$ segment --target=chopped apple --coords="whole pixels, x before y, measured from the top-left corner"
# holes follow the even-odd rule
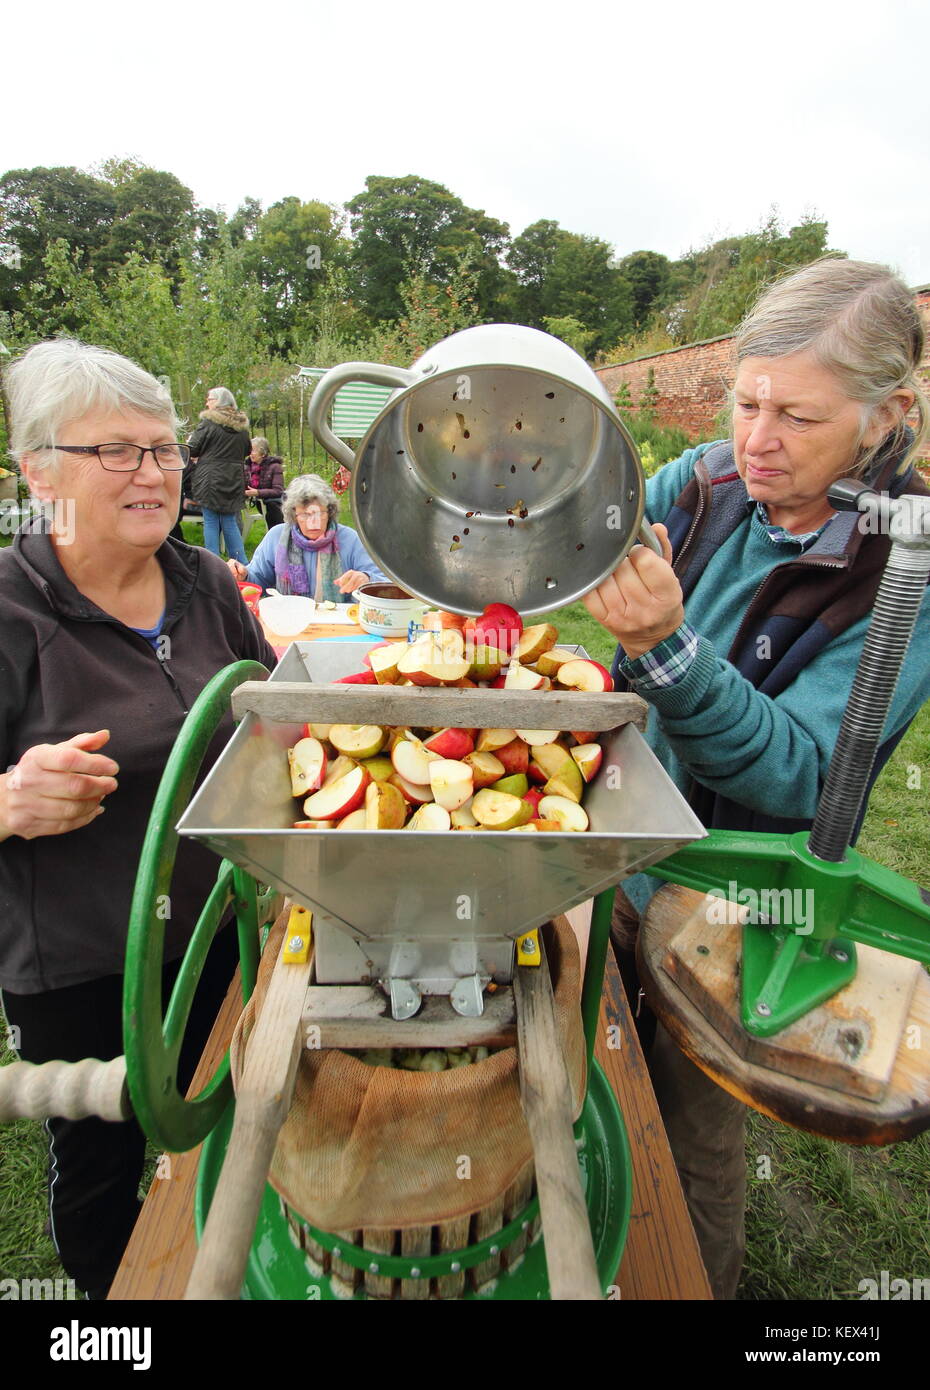
[[[419,806],[433,801],[433,794],[429,785],[421,785],[410,782],[395,771],[388,780],[399,789],[407,802],[412,805]]]
[[[397,742],[391,752],[391,758],[395,771],[410,782],[425,786],[430,780],[429,766],[431,762],[436,761],[439,755],[431,753],[419,740],[409,738]]]
[[[378,684],[395,684],[398,677],[398,668],[400,660],[407,649],[402,643],[392,643],[385,646],[372,649],[370,656],[370,666],[376,678]]]
[[[430,686],[446,684],[468,677],[470,663],[464,656],[464,643],[461,633],[454,629],[449,629],[438,635],[435,640],[419,641],[408,648],[398,663],[398,675],[410,679],[415,685]],[[452,640],[457,638],[460,646],[456,646]]]
[[[478,824],[471,810],[471,799],[451,812],[451,825],[453,829],[470,829],[476,827]]]
[[[377,679],[373,671],[367,669],[364,671],[351,674],[338,679],[333,683],[362,684],[377,684]]]
[[[553,743],[559,738],[559,730],[520,729],[515,732],[527,745],[541,745]]]
[[[386,740],[386,731],[383,727],[364,725],[345,725],[335,724],[331,726],[329,740],[336,750],[359,761],[372,758],[380,752]]]
[[[492,788],[484,788],[476,794],[472,803],[472,812],[479,824],[488,829],[509,830],[528,821],[533,818],[533,808],[520,798],[496,791]]]
[[[508,654],[495,647],[480,645],[466,644],[465,655],[471,662],[467,676],[476,681],[492,680],[497,677],[505,666],[509,664],[510,658]]]
[[[474,790],[472,768],[463,762],[449,759],[440,759],[429,764],[430,785],[436,802],[450,812],[465,804],[473,795]]]
[[[366,808],[363,806],[352,812],[337,823],[336,828],[341,830],[348,829],[354,829],[363,830],[368,828],[368,821]]]
[[[474,751],[474,738],[467,730],[456,728],[445,728],[433,734],[425,743],[425,747],[442,758],[460,761],[467,755]]]
[[[418,830],[422,831],[437,830],[447,831],[451,829],[451,819],[449,811],[436,803],[432,802],[421,806],[411,817],[406,826],[407,830]]]
[[[571,756],[580,768],[585,783],[592,782],[598,771],[602,761],[603,751],[599,743],[586,743],[574,747],[570,749]]]
[[[288,759],[293,796],[305,796],[321,787],[326,773],[327,761],[326,751],[316,737],[304,737],[292,748],[288,750]]]
[[[584,784],[580,767],[568,756],[554,776],[549,779],[544,785],[544,797],[549,796],[564,797],[577,803],[581,802]]]
[[[330,724],[305,724],[302,737],[313,737],[323,741],[328,739]]]
[[[385,640],[374,645],[362,658],[364,666],[373,669],[371,659],[373,652],[385,649],[396,649],[401,644],[390,642]]]
[[[531,690],[543,689],[545,678],[528,666],[521,665],[515,657],[509,667],[504,682],[504,687],[508,689]]]
[[[586,659],[574,659],[559,666],[556,677],[558,684],[566,688],[571,688],[593,693],[613,690],[613,682],[609,672],[600,663]]]
[[[533,808],[535,814],[540,800],[541,800],[543,793],[540,787],[529,787],[523,794],[523,799],[529,803]]]
[[[558,638],[558,629],[550,623],[544,623],[525,628],[516,646],[516,654],[519,660],[525,664],[536,663],[543,654],[554,648]]]
[[[582,807],[570,799],[555,795],[544,796],[539,805],[542,819],[556,821],[564,831],[586,831],[589,826],[588,816]]]
[[[498,781],[507,774],[504,765],[495,754],[484,752],[477,752],[466,755],[464,762],[472,768],[474,786],[477,791]]]
[[[510,729],[487,728],[479,732],[476,744],[476,752],[494,752],[498,749],[512,742],[516,737],[516,730]]]
[[[323,782],[324,788],[343,777],[353,770],[357,765],[355,761],[347,756],[341,755],[329,764]]]
[[[365,767],[374,781],[387,781],[394,772],[394,767],[389,757],[383,756],[379,756],[359,762],[361,766]]]
[[[389,782],[371,782],[365,790],[365,804],[366,828],[371,830],[376,829],[399,829],[403,827],[407,812],[407,804],[399,788]]]
[[[371,780],[370,775],[363,767],[355,766],[352,771],[336,781],[327,784],[320,790],[308,797],[303,808],[306,816],[316,819],[336,820],[341,819],[360,806],[364,800],[366,789]]]
[[[566,828],[558,821],[551,818],[537,818],[530,822],[538,832],[557,832]]]
[[[537,833],[537,824],[532,821],[525,824],[513,827],[508,833]]]
[[[438,631],[451,628],[463,630],[467,617],[445,610],[429,610],[421,616],[420,625],[425,631]]]
[[[596,731],[579,731],[573,730],[569,731],[578,744],[585,744],[590,743],[596,740]]]
[[[527,772],[529,761],[529,747],[520,739],[515,737],[510,743],[498,748],[494,751],[494,756],[503,764],[506,774],[510,774]]]
[[[529,787],[527,775],[523,773],[517,773],[504,777],[494,784],[494,790],[523,798]]]
[[[575,654],[558,648],[552,648],[542,653],[537,660],[536,665],[540,673],[547,676],[555,676],[562,665],[576,659]]]
[[[292,822],[293,828],[308,829],[331,829],[336,828],[336,822],[332,820],[312,819],[308,819]]]
[[[546,774],[542,781],[547,781],[559,772],[564,763],[571,762],[570,754],[560,743],[548,743],[541,745],[535,745],[531,747],[532,761]]]

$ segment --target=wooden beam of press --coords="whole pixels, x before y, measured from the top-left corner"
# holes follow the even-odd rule
[[[291,964],[278,957],[256,1025],[248,1043],[245,1064],[237,1094],[233,1127],[222,1168],[185,1295],[185,1300],[235,1300],[240,1296],[250,1246],[278,1134],[290,1108],[302,1042],[301,1019],[313,955],[311,950],[307,963]]]
[[[602,1293],[574,1138],[571,1089],[556,1018],[550,977],[541,932],[539,942],[542,958],[539,966],[517,966],[513,982],[517,1008],[521,1100],[534,1151],[535,1172],[551,1298],[555,1300],[602,1300]]]
[[[644,730],[647,706],[640,697],[627,693],[606,692],[591,694],[578,691],[531,691],[382,686],[273,681],[243,683],[232,694],[232,712],[237,721],[249,713],[277,722],[337,722],[359,724],[469,727],[484,727],[492,717],[497,728],[581,729],[600,733],[630,722]]]
[[[398,1022],[391,1017],[389,1001],[381,991],[371,986],[310,986],[307,992],[302,1022],[305,1039],[310,1028],[319,1030],[307,1039],[307,1045],[326,1049],[409,1048],[458,1048],[477,1045],[500,1047],[513,1046],[516,1041],[516,1014],[512,990],[508,986],[486,996],[483,1015],[474,1019],[457,1014],[446,997],[427,996],[415,1017]]]

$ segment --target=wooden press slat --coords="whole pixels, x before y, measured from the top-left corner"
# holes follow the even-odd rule
[[[451,1048],[482,1044],[496,1047],[513,1046],[516,1039],[516,1017],[512,988],[504,987],[485,997],[484,1013],[478,1018],[467,1018],[457,1014],[446,997],[426,996],[416,1017],[398,1023],[391,1017],[389,1001],[381,990],[367,986],[322,985],[308,987],[302,1021],[304,1032],[310,1027],[319,1028],[319,1034],[313,1034],[313,1045],[329,1049],[353,1050],[384,1047],[416,1048],[420,1047]]]
[[[251,712],[269,721],[365,723],[393,726],[487,727],[492,717],[496,728],[582,729],[599,733],[631,722],[644,729],[647,706],[640,697],[627,693],[608,692],[589,694],[583,692],[464,689],[444,687],[402,687],[273,681],[244,683],[232,693],[232,710],[236,720]]]

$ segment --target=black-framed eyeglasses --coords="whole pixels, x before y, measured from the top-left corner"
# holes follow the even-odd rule
[[[108,443],[95,446],[81,446],[49,445],[45,447],[75,454],[95,454],[104,469],[108,471],[136,471],[141,467],[145,453],[151,452],[157,465],[164,471],[180,471],[188,464],[191,452],[188,446],[174,443],[154,446],[139,446],[123,443]]]

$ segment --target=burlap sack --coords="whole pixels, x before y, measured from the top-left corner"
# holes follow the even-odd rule
[[[520,1104],[516,1048],[507,1048],[478,1063],[439,1073],[423,1073],[368,1066],[347,1052],[303,1049],[294,1098],[279,1140],[268,1179],[285,1201],[316,1228],[328,1231],[435,1224],[481,1210],[502,1195],[532,1159],[532,1147]],[[546,929],[546,944],[559,1024],[577,1117],[585,1095],[585,1049],[580,1010],[581,960],[574,932],[564,920]],[[230,1050],[234,1085],[238,1082],[250,1033],[278,954],[285,924],[282,918],[273,930],[262,958],[256,990],[239,1023]]]

